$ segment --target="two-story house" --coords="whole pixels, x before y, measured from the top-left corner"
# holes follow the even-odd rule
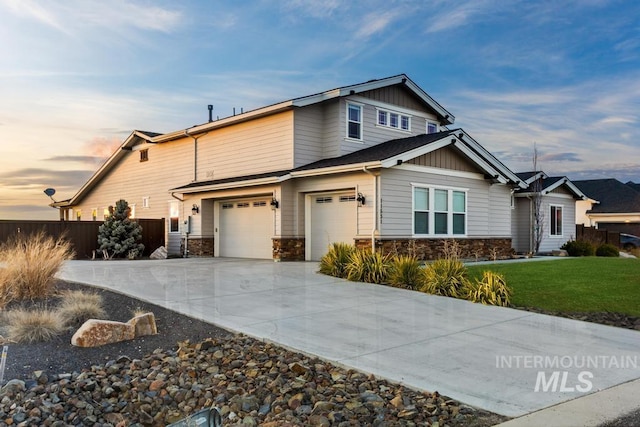
[[[455,117],[404,74],[335,89],[290,100],[166,134],[134,131],[122,145],[70,200],[56,204],[67,219],[100,220],[115,201],[125,198],[132,207],[132,215],[141,218],[166,218],[168,253],[179,254],[186,248],[191,255],[258,258],[281,260],[319,260],[331,242],[346,242],[400,253],[412,246],[423,259],[436,257],[445,239],[457,238],[466,256],[507,256],[512,253],[510,204],[513,189],[525,187],[518,177],[462,129],[450,129]]]

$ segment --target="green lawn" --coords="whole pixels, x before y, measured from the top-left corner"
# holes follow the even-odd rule
[[[512,304],[519,307],[534,307],[546,310],[568,312],[616,312],[640,317],[640,259],[584,257],[546,261],[502,263],[474,266],[471,262],[468,266],[469,277],[479,277],[485,269],[501,273],[505,276],[507,284],[513,289]]]

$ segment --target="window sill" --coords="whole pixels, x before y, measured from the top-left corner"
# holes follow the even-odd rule
[[[377,124],[374,127],[386,130],[389,130],[402,133],[408,134],[412,134],[413,133],[409,130],[406,130],[399,128],[383,125]]]
[[[364,144],[364,140],[362,139],[357,139],[346,137],[345,136],[344,141],[357,143],[362,144]]]

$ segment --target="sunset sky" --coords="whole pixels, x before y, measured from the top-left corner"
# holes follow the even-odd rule
[[[566,175],[573,179],[600,178],[640,181],[640,2],[595,0],[555,1],[462,0],[344,1],[337,0],[175,1],[70,0],[58,1],[0,0],[0,219],[58,219],[43,190],[48,187],[56,188],[55,200],[70,198],[134,129],[166,133],[208,121],[207,104],[214,104],[214,116],[230,116],[234,107],[247,110],[341,86],[404,73],[457,117],[454,127],[461,127],[515,172],[531,170],[534,142],[539,152],[538,165],[550,175]]]

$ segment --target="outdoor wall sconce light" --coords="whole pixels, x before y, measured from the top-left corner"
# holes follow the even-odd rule
[[[360,206],[364,206],[365,204],[365,200],[366,200],[364,195],[363,194],[359,192],[356,199]]]
[[[274,209],[274,210],[279,208],[279,201],[274,198],[273,197],[270,203],[271,208]]]
[[[199,206],[197,204],[193,204],[192,209],[192,211],[191,209],[193,215],[197,215],[199,212]]]

